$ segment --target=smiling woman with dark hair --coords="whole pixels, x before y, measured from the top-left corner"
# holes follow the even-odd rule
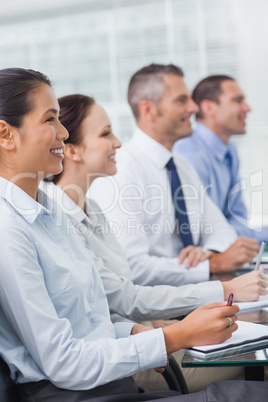
[[[49,83],[42,74],[22,69],[0,70],[0,212],[0,254],[0,353],[10,368],[12,379],[18,384],[23,402],[46,401],[100,401],[153,400],[163,398],[172,401],[190,400],[187,395],[168,398],[162,394],[140,393],[135,384],[128,376],[146,368],[166,365],[168,354],[178,349],[204,343],[218,343],[229,338],[237,328],[237,324],[227,325],[228,317],[236,321],[237,306],[229,307],[222,303],[199,308],[184,320],[167,328],[143,332],[132,337],[128,334],[137,332],[135,324],[113,326],[110,320],[108,305],[99,275],[87,250],[76,234],[69,230],[67,217],[58,211],[57,207],[38,187],[40,180],[52,174],[58,174],[62,169],[64,141],[69,135],[59,120],[59,105]],[[219,393],[226,401],[233,400],[233,394],[225,383],[219,383],[203,392],[190,396],[193,401],[203,401],[208,392],[216,401]],[[262,398],[267,391],[267,384],[245,384],[237,382],[240,395]],[[16,101],[20,102],[23,98],[30,105],[22,114],[15,127],[9,118],[16,115]],[[12,106],[8,105],[7,98],[13,98]],[[21,86],[25,92],[21,96]]]

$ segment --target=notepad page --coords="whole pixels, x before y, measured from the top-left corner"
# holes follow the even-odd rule
[[[231,338],[217,345],[218,344],[199,346],[194,347],[191,349],[198,349],[199,351],[208,352],[215,349],[219,348],[219,349],[243,342],[248,341],[253,341],[262,337],[267,336],[268,339],[268,326],[247,322],[241,321],[237,321],[238,326],[238,330],[234,332]]]
[[[258,301],[248,302],[234,302],[239,306],[240,310],[240,311],[254,309],[258,309],[262,307],[268,307],[268,295],[264,295],[264,296],[261,295]]]

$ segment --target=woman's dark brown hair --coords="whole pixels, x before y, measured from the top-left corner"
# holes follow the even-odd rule
[[[20,128],[23,121],[23,117],[31,111],[34,106],[30,96],[32,91],[45,84],[51,86],[50,80],[42,73],[33,70],[20,68],[9,68],[0,70],[0,120],[4,120],[13,127]]]
[[[86,116],[89,114],[90,109],[95,102],[94,98],[79,94],[74,94],[59,98],[58,100],[60,108],[60,120],[63,126],[66,128],[69,133],[69,138],[64,143],[70,143],[75,145],[79,145],[82,141],[81,125]],[[61,175],[62,174],[56,175],[48,179],[50,181],[52,180],[55,184],[58,182]]]

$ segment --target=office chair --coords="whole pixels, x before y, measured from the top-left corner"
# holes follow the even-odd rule
[[[10,377],[10,372],[8,366],[0,356],[0,402],[20,402],[19,394],[15,384]],[[187,386],[180,368],[175,359],[171,356],[169,363],[169,365],[162,374],[170,389],[181,392],[183,394],[189,393]]]
[[[188,388],[181,370],[178,364],[173,356],[172,355],[169,361],[169,365],[162,374],[164,378],[170,389],[171,390],[177,391],[182,393],[183,394],[187,394],[189,393]]]

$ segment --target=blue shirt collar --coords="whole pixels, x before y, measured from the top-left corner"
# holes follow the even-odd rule
[[[224,160],[226,155],[230,150],[229,146],[224,143],[219,137],[219,136],[207,127],[207,126],[200,122],[197,122],[196,125],[195,130],[193,135],[197,138],[202,137],[202,140],[206,145],[209,150],[211,150],[211,153],[215,155],[215,156],[218,160],[222,161]]]
[[[51,210],[53,210],[53,206],[50,201],[41,190],[38,190],[37,199],[42,199],[42,203],[48,207],[48,209],[35,200],[26,193],[19,187],[13,183],[1,177],[0,178],[0,196],[8,202],[25,220],[32,224],[35,220],[39,214],[47,214],[51,215]]]
[[[158,169],[164,169],[166,165],[169,160],[173,155],[170,151],[158,142],[137,127],[134,136],[132,140],[142,151],[144,153],[151,159]]]

